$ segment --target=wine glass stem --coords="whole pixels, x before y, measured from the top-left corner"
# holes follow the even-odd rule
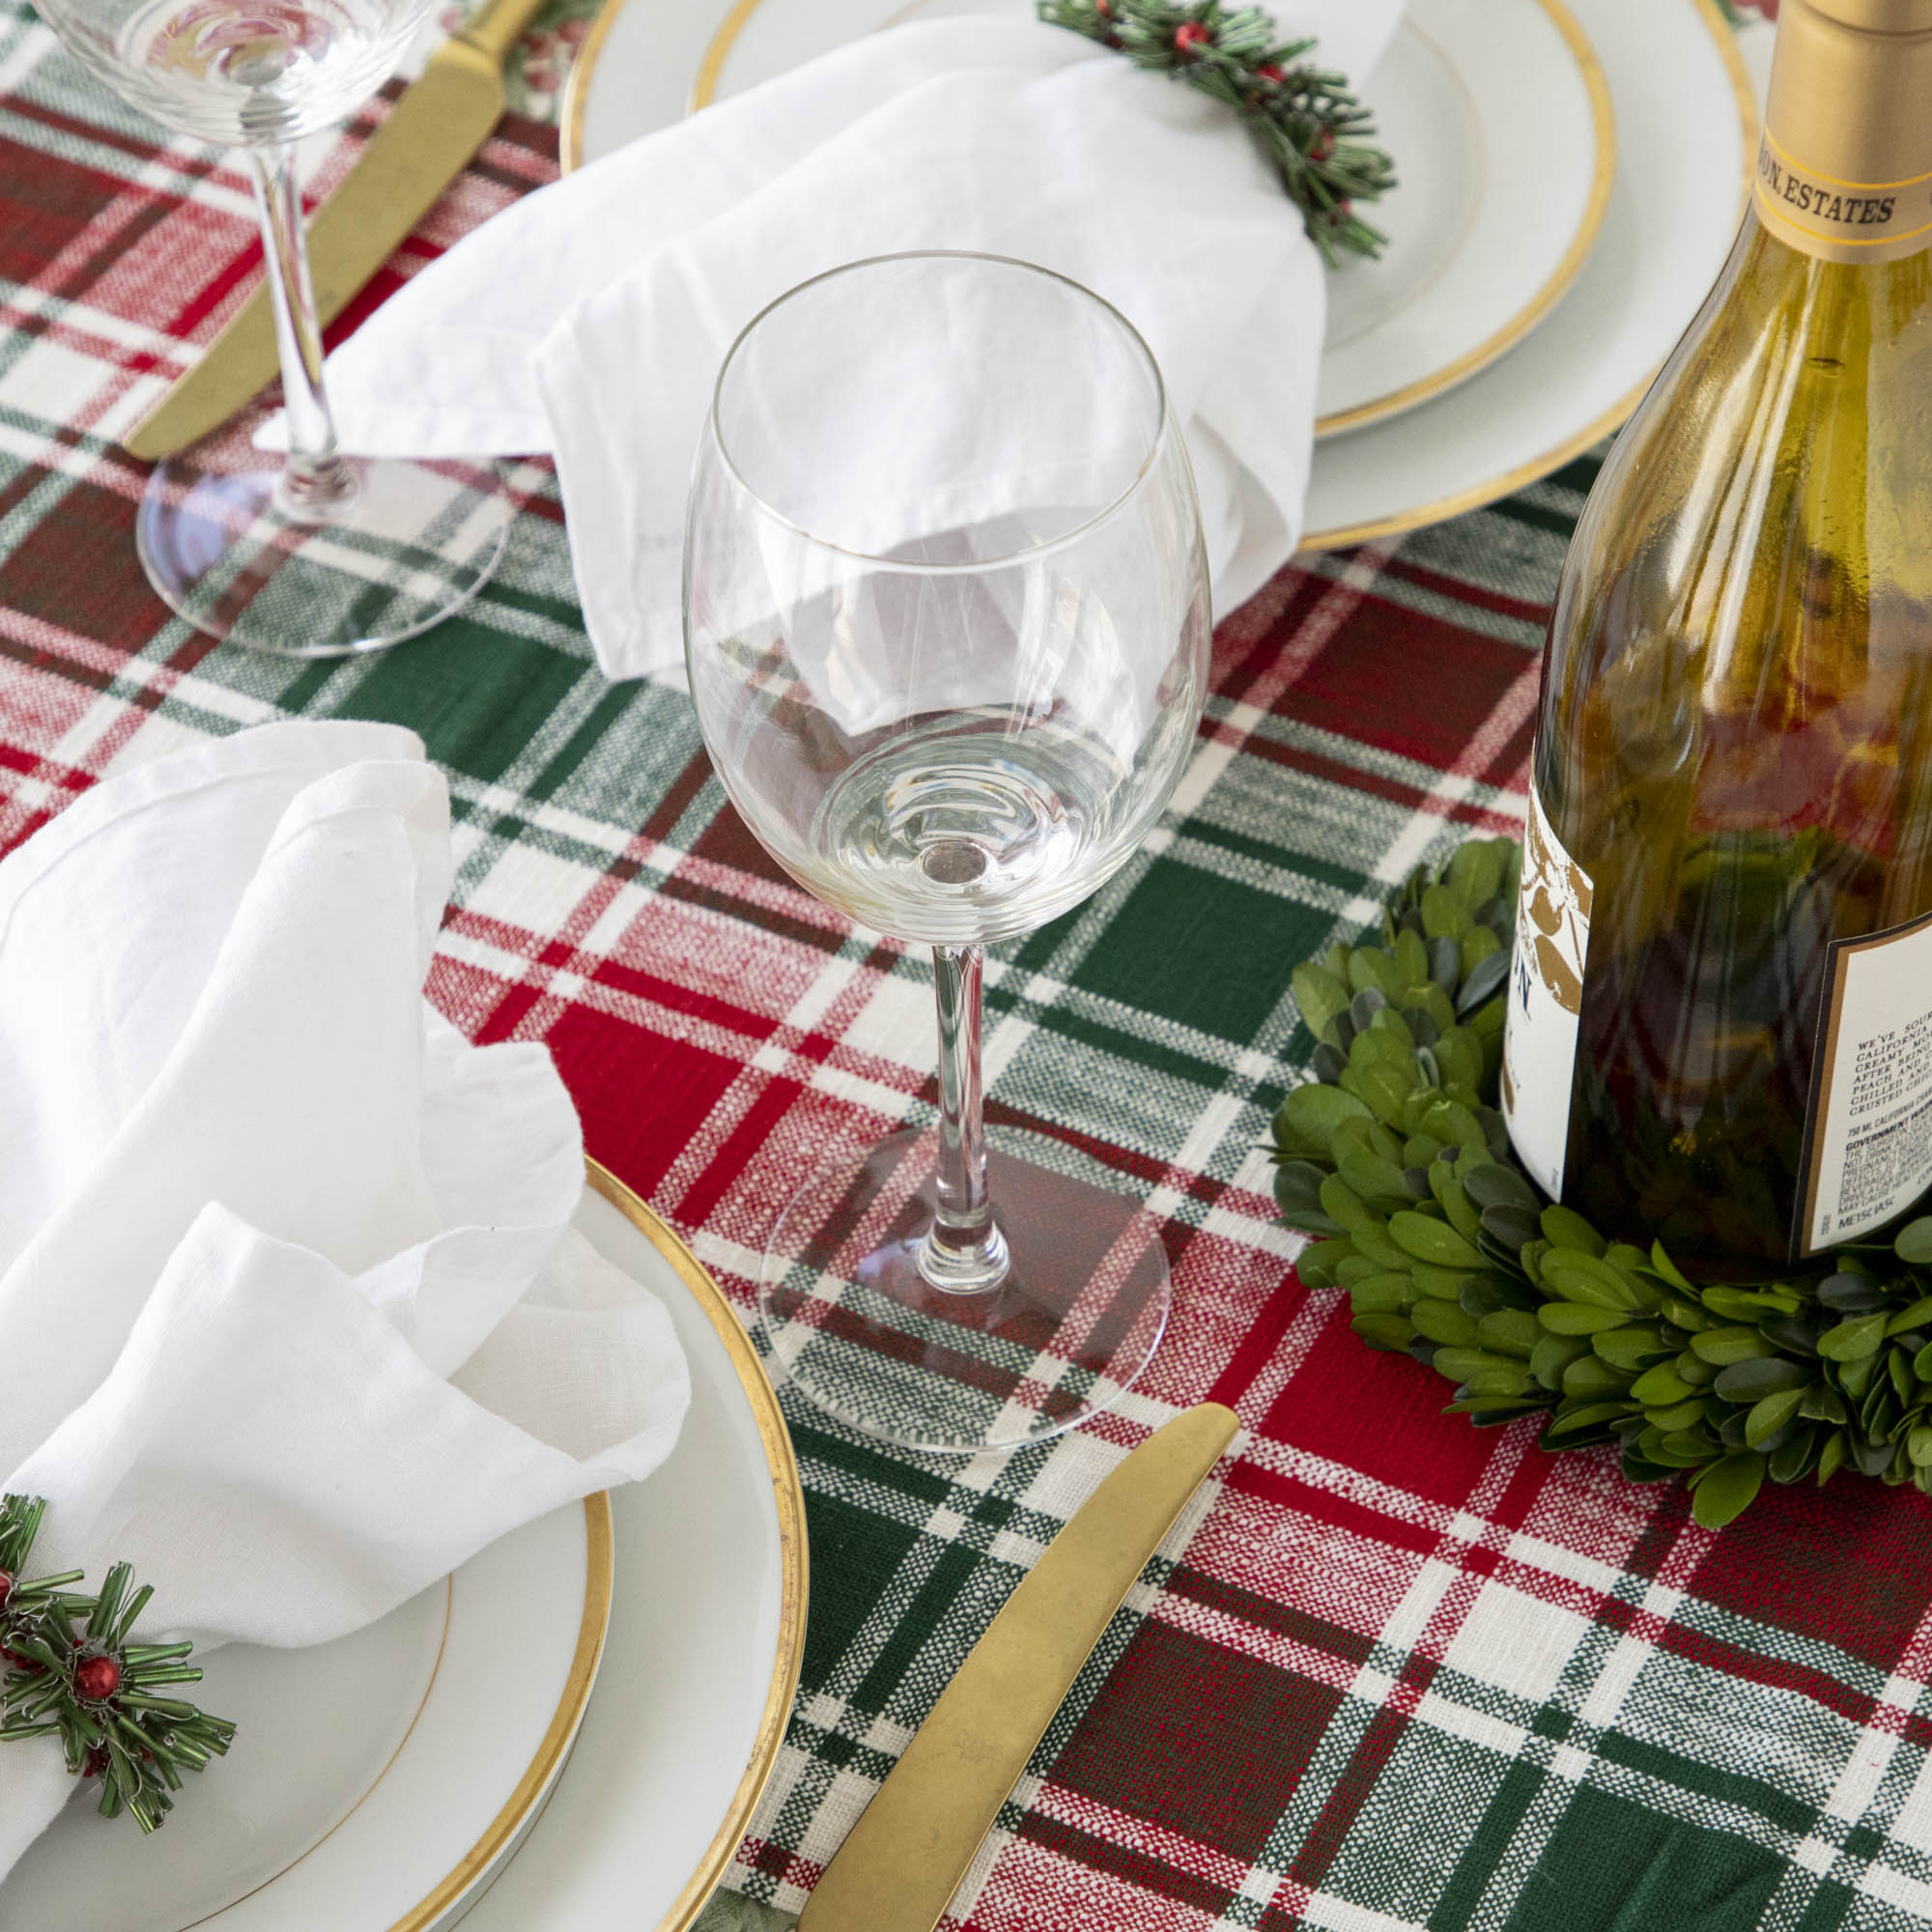
[[[939,1139],[936,1219],[919,1248],[918,1264],[922,1275],[936,1288],[958,1293],[983,1292],[999,1285],[1009,1269],[1007,1243],[995,1222],[987,1187],[980,1055],[982,950],[970,946],[934,948],[935,987],[939,1026]]]
[[[278,508],[298,522],[323,522],[354,497],[355,472],[338,452],[335,429],[324,390],[322,327],[313,293],[293,146],[285,143],[246,148],[255,185],[283,384],[288,450],[277,491]]]

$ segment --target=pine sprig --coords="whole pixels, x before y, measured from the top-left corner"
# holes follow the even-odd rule
[[[1577,1211],[1547,1201],[1515,1159],[1496,1102],[1520,849],[1509,839],[1466,842],[1436,874],[1418,868],[1384,915],[1382,945],[1339,946],[1294,971],[1293,993],[1316,1041],[1313,1081],[1290,1091],[1274,1120],[1275,1196],[1286,1224],[1318,1237],[1296,1264],[1305,1286],[1349,1290],[1354,1330],[1373,1348],[1408,1352],[1456,1385],[1448,1410],[1490,1425],[1540,1413],[1546,1450],[1616,1443],[1627,1478],[1647,1483],[1686,1475],[1699,1523],[1719,1528],[1746,1509],[1765,1483],[1825,1482],[1842,1468],[1932,1493],[1932,1216],[1910,1221],[1889,1243],[1854,1243],[1775,1279],[1693,1284],[1662,1248],[1608,1241]]]
[[[202,1671],[186,1662],[192,1645],[133,1643],[133,1627],[153,1595],[148,1585],[132,1591],[130,1565],[113,1565],[97,1596],[71,1591],[82,1572],[26,1579],[23,1574],[45,1508],[43,1500],[9,1495],[0,1499],[0,1741],[53,1736],[61,1741],[70,1774],[100,1778],[102,1816],[131,1815],[145,1834],[162,1824],[185,1772],[198,1771],[230,1747],[236,1726],[163,1692],[201,1680]]]
[[[1177,5],[1165,0],[1037,0],[1037,16],[1121,51],[1141,68],[1179,75],[1241,115],[1257,134],[1329,268],[1350,253],[1375,258],[1387,239],[1355,212],[1357,204],[1376,200],[1396,185],[1391,158],[1373,143],[1373,117],[1348,90],[1344,76],[1301,62],[1316,44],[1312,39],[1276,43],[1274,22],[1259,7],[1225,8],[1216,0]]]

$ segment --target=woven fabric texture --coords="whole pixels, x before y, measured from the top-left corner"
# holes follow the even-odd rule
[[[1541,639],[1566,539],[1593,472],[1583,460],[1487,512],[1289,570],[1217,630],[1213,688],[1192,764],[1156,836],[1094,900],[988,963],[990,1116],[1054,1161],[1144,1192],[1163,1218],[1178,1289],[1175,1323],[1148,1379],[1113,1415],[1055,1445],[959,1465],[895,1455],[789,1403],[809,1500],[813,1583],[803,1685],[775,1780],[726,1882],[744,1897],[794,1911],[953,1667],[1045,1541],[1126,1449],[1183,1406],[1210,1396],[1238,1409],[1245,1433],[1122,1608],[1013,1795],[954,1905],[973,1932],[1290,1931],[1901,1932],[1932,1920],[1932,1520],[1923,1498],[1860,1482],[1771,1493],[1721,1536],[1694,1527],[1678,1489],[1630,1487],[1605,1455],[1544,1456],[1528,1428],[1480,1432],[1439,1413],[1446,1387],[1417,1363],[1366,1351],[1338,1294],[1303,1292],[1268,1196],[1266,1122],[1311,1050],[1289,991],[1294,963],[1374,921],[1385,891],[1465,835],[1520,826]],[[259,267],[247,185],[228,157],[158,135],[82,76],[20,0],[0,0],[0,843],[16,843],[101,776],[203,737],[291,715],[393,719],[420,731],[452,783],[459,872],[431,994],[472,1037],[544,1039],[580,1102],[589,1151],[671,1217],[741,1307],[775,1211],[821,1144],[933,1118],[931,972],[919,953],[851,928],[774,871],[723,800],[677,680],[611,687],[582,637],[555,490],[538,468],[501,575],[471,610],[421,639],[365,662],[300,666],[216,647],[167,614],[136,565],[131,527],[144,473],[114,443],[243,296]],[[555,167],[553,130],[508,120],[360,305]]]

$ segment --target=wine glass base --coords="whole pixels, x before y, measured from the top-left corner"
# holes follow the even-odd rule
[[[164,602],[198,630],[254,649],[296,658],[332,658],[381,649],[425,631],[465,605],[490,577],[501,556],[516,505],[497,465],[354,457],[341,459],[351,482],[340,503],[314,519],[289,514],[280,499],[281,468],[212,469],[176,457],[155,469],[136,518],[137,549],[148,578]]]
[[[992,1150],[987,1156],[990,1198],[1012,1259],[1006,1280],[989,1291],[958,1294],[934,1288],[917,1267],[918,1245],[935,1211],[936,1131],[907,1128],[865,1150],[837,1151],[818,1167],[784,1208],[766,1250],[758,1298],[776,1371],[822,1408],[871,1435],[918,1451],[960,1454],[1009,1449],[1059,1435],[1118,1400],[1141,1377],[1164,1332],[1171,1305],[1170,1272],[1156,1219],[1136,1200]]]

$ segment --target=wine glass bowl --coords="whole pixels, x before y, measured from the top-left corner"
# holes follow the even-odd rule
[[[84,65],[143,111],[172,127],[221,146],[298,140],[338,122],[379,87],[428,12],[428,0],[155,0],[119,9],[79,0],[45,0],[42,8]]]
[[[725,788],[760,841],[813,895],[894,937],[937,945],[986,944],[1029,931],[1082,899],[1125,860],[1154,820],[1192,743],[1205,681],[1207,619],[1191,483],[1152,359],[1122,319],[1083,289],[1041,270],[980,256],[895,257],[843,269],[798,289],[750,326],[724,366],[694,486],[688,573],[692,691]],[[957,376],[941,402],[935,365],[970,336],[986,361]],[[850,340],[869,302],[892,324]],[[923,422],[908,417],[906,396],[926,404]],[[1061,362],[1085,368],[1077,384],[1060,377]]]
[[[980,947],[1025,934],[1079,903],[1126,862],[1156,820],[1195,744],[1209,645],[1207,576],[1190,471],[1152,355],[1123,317],[1089,291],[1044,270],[992,256],[934,253],[881,258],[834,270],[784,296],[748,326],[723,365],[693,481],[685,558],[688,665],[699,724],[724,786],[756,838],[804,888],[863,924],[932,948],[942,1037],[937,1127],[829,1158],[782,1217],[767,1260],[763,1310],[778,1359],[820,1403],[873,1432],[921,1447],[965,1449],[1055,1434],[1118,1395],[1143,1368],[1166,1315],[1166,1265],[1144,1210],[1092,1179],[1002,1161],[986,1188],[979,1086]]]

